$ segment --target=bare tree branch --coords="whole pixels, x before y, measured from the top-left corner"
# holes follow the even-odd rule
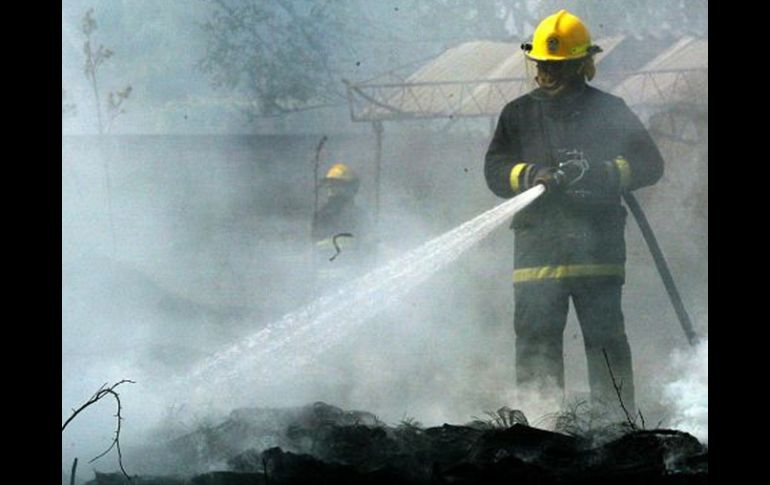
[[[120,385],[124,383],[135,383],[135,381],[124,379],[107,388],[107,383],[103,384],[97,392],[85,403],[75,410],[73,410],[73,414],[68,418],[62,426],[62,433],[71,421],[79,414],[87,408],[94,404],[107,395],[112,395],[115,399],[117,403],[117,411],[116,415],[117,421],[115,436],[110,446],[103,452],[88,462],[91,463],[106,455],[112,448],[117,448],[119,466],[125,477],[130,481],[132,480],[123,466],[122,457],[122,453],[119,440],[120,436],[122,416],[121,415],[122,408],[119,394],[114,390]]]
[[[78,457],[74,458],[71,470],[70,481],[70,485],[75,485],[76,478],[76,471],[77,469]]]
[[[626,408],[621,395],[622,381],[619,386],[612,371],[612,370],[608,356],[606,350],[602,348],[603,353],[612,382],[613,386],[615,390],[621,407],[632,430],[636,431],[638,428],[633,420],[632,420],[628,411]]]

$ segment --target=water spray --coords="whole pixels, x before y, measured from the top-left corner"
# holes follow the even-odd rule
[[[395,259],[268,325],[234,345],[216,354],[196,367],[184,380],[191,380],[194,387],[230,382],[241,382],[245,376],[265,384],[280,374],[292,375],[314,361],[316,357],[340,341],[369,319],[405,295],[436,272],[445,267],[511,217],[543,194],[546,187],[537,185],[532,188]]]

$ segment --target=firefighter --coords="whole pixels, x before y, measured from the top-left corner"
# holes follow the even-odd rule
[[[319,185],[326,200],[314,215],[311,234],[315,247],[316,285],[317,293],[322,293],[363,274],[373,254],[371,227],[368,214],[354,202],[361,181],[354,171],[345,164],[338,163],[331,166]]]
[[[596,73],[594,57],[602,49],[592,43],[588,29],[579,18],[563,9],[543,20],[536,28],[531,43],[521,44],[529,66],[534,67],[536,87],[503,107],[485,158],[485,177],[489,189],[499,197],[510,198],[540,183],[546,186],[546,193],[514,216],[511,226],[514,232],[514,329],[516,337],[516,388],[535,391],[549,397],[564,398],[563,334],[571,298],[584,338],[592,403],[618,406],[615,385],[619,386],[626,409],[635,410],[631,352],[624,327],[621,298],[626,256],[624,233],[627,212],[621,203],[621,193],[657,183],[663,173],[663,161],[659,151],[641,122],[622,99],[588,85]]]

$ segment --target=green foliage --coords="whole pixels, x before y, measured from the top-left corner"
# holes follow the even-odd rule
[[[408,0],[397,2],[337,2],[325,0],[278,0],[271,2],[252,0],[211,0],[212,14],[201,26],[207,39],[207,48],[198,66],[215,87],[248,96],[251,102],[246,111],[253,116],[273,115],[310,107],[344,103],[346,99],[342,78],[379,74],[414,60],[437,54],[448,47],[479,38],[501,38],[505,36],[503,11],[496,7],[496,0]]]
[[[287,0],[264,2],[238,0],[217,0],[211,3],[214,8],[211,17],[201,26],[208,39],[207,49],[197,68],[208,75],[213,85],[228,90],[242,89],[255,96],[253,105],[247,110],[269,114],[289,111],[308,104],[321,104],[339,100],[341,95],[336,85],[338,81],[330,64],[332,56],[331,47],[343,43],[338,15],[345,7],[329,2],[294,2]]]

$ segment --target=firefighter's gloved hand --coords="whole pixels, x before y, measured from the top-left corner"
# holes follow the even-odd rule
[[[587,162],[585,170],[581,177],[577,178],[565,188],[564,192],[571,197],[578,200],[590,203],[597,202],[604,202],[618,195],[619,193],[619,184],[615,177],[612,177],[613,169],[612,162],[606,161],[601,161],[597,162]]]

